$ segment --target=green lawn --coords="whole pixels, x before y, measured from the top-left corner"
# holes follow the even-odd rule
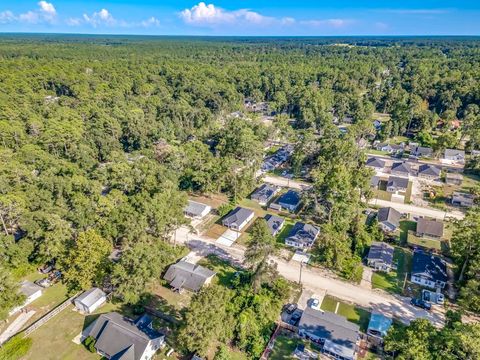
[[[408,235],[407,241],[409,245],[413,245],[422,247],[428,249],[433,249],[439,251],[447,251],[447,246],[445,242],[445,241],[438,239],[438,240],[419,237],[416,236],[414,232],[410,231]]]
[[[400,245],[405,246],[407,245],[408,235],[408,231],[410,230],[415,231],[416,229],[417,223],[414,221],[405,220],[400,222]]]
[[[205,259],[200,260],[198,264],[204,266],[216,272],[216,277],[215,275],[214,281],[218,282],[221,285],[229,287],[232,283],[233,278],[234,279],[235,275],[239,270],[231,266],[230,263],[222,259],[221,259],[214,255],[210,255]]]
[[[276,237],[278,245],[285,245],[285,238],[287,237],[294,226],[295,225],[295,221],[291,219],[287,218],[285,218],[285,223],[282,229],[279,234],[278,233]]]
[[[321,307],[324,311],[335,312],[338,303],[337,314],[345,317],[349,321],[355,323],[360,326],[361,331],[365,332],[368,326],[370,318],[370,312],[356,306],[342,302],[333,297],[326,295],[322,303]]]
[[[300,340],[289,336],[283,335],[279,335],[275,340],[274,347],[268,359],[274,360],[293,359],[292,354]]]
[[[372,148],[373,149],[368,149],[367,152],[368,154],[379,155],[389,155],[388,152],[374,149]]]
[[[374,197],[380,200],[389,201],[391,201],[392,194],[386,191],[377,189],[373,189]]]
[[[397,266],[397,271],[393,270],[388,273],[382,272],[374,272],[371,279],[372,283],[372,288],[378,288],[393,293],[402,294],[403,285],[405,278],[405,274],[408,274],[411,266],[412,254],[407,250],[403,249],[397,246],[394,251],[394,257],[393,261]]]
[[[409,181],[408,184],[405,196],[404,203],[407,204],[411,202],[411,197],[413,184],[412,181]]]

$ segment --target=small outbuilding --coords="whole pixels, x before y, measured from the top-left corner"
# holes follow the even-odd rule
[[[94,288],[84,292],[74,300],[74,304],[77,310],[85,314],[91,314],[102,305],[106,302],[107,298],[105,292],[98,288],[94,287]]]
[[[184,210],[185,216],[186,216],[193,219],[201,219],[207,215],[211,211],[211,207],[208,205],[197,202],[190,200],[189,199],[187,206]]]
[[[393,324],[392,318],[384,315],[380,313],[372,313],[367,330],[367,334],[379,338],[383,338],[387,333],[390,328]]]

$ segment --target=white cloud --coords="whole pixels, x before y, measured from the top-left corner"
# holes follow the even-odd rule
[[[82,19],[78,18],[69,18],[65,21],[67,25],[72,26],[78,26],[82,24]]]
[[[53,4],[45,1],[39,1],[38,4],[39,8],[35,10],[32,10],[16,15],[11,11],[7,10],[0,13],[0,23],[22,22],[31,24],[44,23],[54,23],[56,19],[57,13],[55,8]]]
[[[16,18],[12,11],[7,10],[7,11],[0,12],[0,24],[4,24],[9,23],[16,20]]]
[[[340,28],[345,27],[353,22],[353,20],[345,19],[322,19],[324,20],[318,19],[320,20],[304,20],[300,21],[300,24],[312,27],[321,28],[319,27]]]
[[[446,9],[385,9],[381,10],[377,10],[380,12],[383,12],[395,14],[401,14],[420,15],[426,15],[445,14],[450,12],[450,11]]]
[[[106,25],[107,26],[115,26],[117,23],[117,21],[107,9],[104,8],[99,11],[95,12],[91,15],[83,14],[83,18],[85,22],[93,26],[94,27]]]
[[[20,22],[25,22],[29,23],[34,24],[38,23],[40,19],[38,12],[32,11],[28,11],[28,12],[20,14],[18,18]]]
[[[153,27],[158,26],[160,25],[160,21],[156,18],[152,16],[152,17],[149,18],[145,20],[141,21],[140,25],[144,27]]]
[[[42,12],[47,15],[52,17],[56,16],[56,10],[53,4],[42,0],[38,4],[40,8],[41,12]]]
[[[260,25],[264,25],[275,22],[275,18],[264,16],[256,12],[246,9],[241,9],[233,11],[230,11],[217,7],[213,4],[206,4],[205,2],[201,2],[189,9],[185,9],[179,14],[185,23],[193,25],[207,25],[236,24],[243,23]]]

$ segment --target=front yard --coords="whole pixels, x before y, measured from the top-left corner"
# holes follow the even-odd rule
[[[382,272],[374,272],[371,279],[372,283],[372,288],[378,288],[392,293],[401,294],[403,291],[403,285],[406,277],[410,270],[412,259],[412,255],[410,251],[399,247],[395,247],[393,260],[397,267],[397,270],[392,270],[388,273]]]
[[[362,332],[366,332],[370,318],[370,312],[361,308],[355,306],[341,301],[329,295],[325,296],[321,305],[322,310],[331,312],[335,313],[344,317],[349,321],[359,325]]]

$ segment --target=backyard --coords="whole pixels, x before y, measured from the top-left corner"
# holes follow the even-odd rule
[[[395,247],[393,258],[393,261],[397,268],[396,270],[392,270],[388,273],[384,272],[374,272],[371,279],[372,284],[372,288],[378,288],[393,293],[401,294],[403,290],[403,285],[405,281],[405,278],[409,272],[411,265],[412,258],[412,254],[407,250],[399,247]]]
[[[368,325],[370,318],[370,313],[368,311],[350,304],[345,303],[331,296],[325,296],[321,305],[321,310],[332,312],[345,317],[349,321],[354,323],[360,326],[360,330],[364,332],[367,330]]]

